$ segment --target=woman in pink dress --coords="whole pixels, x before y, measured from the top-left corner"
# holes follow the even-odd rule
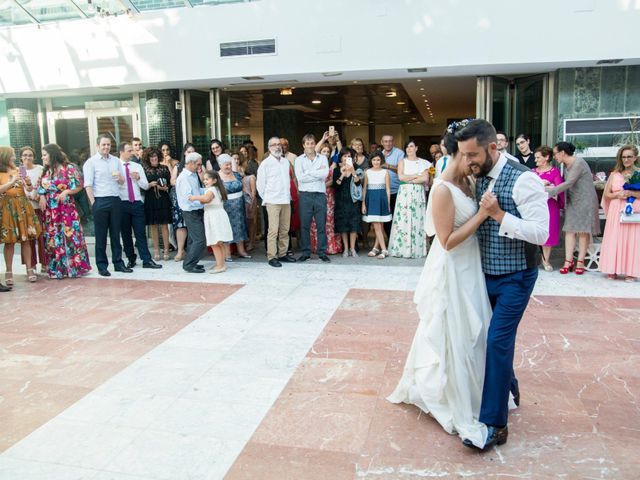
[[[320,151],[320,154],[325,156],[330,163],[329,168],[329,172],[326,181],[327,213],[325,230],[327,238],[327,249],[326,253],[329,255],[340,253],[342,250],[342,244],[341,235],[334,232],[334,227],[335,192],[332,186],[333,178],[333,172],[337,165],[330,160],[331,152],[331,147],[325,144]],[[317,237],[315,221],[312,221],[310,232],[310,242],[312,252],[316,253],[317,243]]]
[[[560,193],[557,198],[549,198],[548,203],[548,207],[550,216],[549,231],[549,236],[546,242],[542,247],[543,253],[542,263],[545,271],[554,271],[549,261],[552,247],[557,246],[559,242],[560,224],[560,209],[564,208],[564,193]],[[556,186],[562,183],[563,179],[560,170],[556,167],[552,166],[551,161],[553,151],[550,147],[545,145],[537,148],[534,153],[536,166],[533,170],[540,178],[546,186]]]
[[[640,274],[640,223],[620,223],[620,217],[629,196],[640,197],[640,192],[624,191],[623,186],[633,174],[636,171],[640,170],[637,160],[638,156],[638,149],[631,145],[625,145],[617,152],[616,164],[605,187],[602,200],[602,206],[606,215],[606,223],[600,253],[599,267],[601,272],[606,273],[610,279],[616,279],[618,275],[626,275],[625,280],[632,283]],[[633,208],[634,214],[640,212],[640,199],[633,201]]]

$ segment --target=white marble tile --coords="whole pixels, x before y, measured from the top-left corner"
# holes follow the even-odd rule
[[[3,456],[0,459],[0,479],[5,480],[85,480],[94,479],[98,472],[94,470],[75,467],[46,462],[22,460]]]
[[[112,460],[119,452],[141,433],[141,430],[119,426],[66,420],[55,418],[4,452],[3,456],[19,459],[62,464],[78,467],[99,470]]]
[[[103,470],[125,473],[164,480],[222,478],[245,443],[232,440],[181,434],[149,430],[141,435]]]
[[[257,375],[244,375],[240,377],[235,373],[228,373],[212,370],[204,374],[182,398],[187,398],[204,403],[208,401],[232,405],[237,404],[262,405],[271,405],[288,382],[288,377],[284,376],[277,378],[261,377]]]
[[[156,478],[152,477],[133,475],[121,473],[111,472],[102,471],[97,473],[91,480],[157,480]]]

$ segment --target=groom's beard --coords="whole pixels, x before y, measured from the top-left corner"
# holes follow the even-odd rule
[[[489,150],[485,148],[485,158],[484,163],[480,166],[480,170],[481,171],[476,174],[474,174],[474,177],[478,178],[485,177],[492,170],[493,166],[493,161],[491,157],[490,158]]]

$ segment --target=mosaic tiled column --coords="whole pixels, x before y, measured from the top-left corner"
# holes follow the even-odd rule
[[[175,106],[177,101],[179,101],[179,90],[175,89],[169,90],[150,90],[146,91],[146,110],[148,134],[148,144],[156,147],[160,141],[168,141],[174,150],[174,155],[179,156],[181,152],[182,144],[182,127],[180,111],[176,110]]]
[[[37,153],[41,148],[41,143],[37,119],[37,100],[33,99],[7,99],[7,112],[10,142],[11,145],[16,151],[25,146],[30,146],[34,148]]]

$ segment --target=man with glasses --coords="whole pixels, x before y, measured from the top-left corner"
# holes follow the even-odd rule
[[[267,259],[270,266],[275,267],[281,267],[283,262],[295,262],[295,259],[287,254],[289,242],[289,232],[291,212],[290,175],[290,165],[288,160],[282,156],[282,149],[279,137],[271,137],[268,142],[269,156],[259,165],[256,184],[258,192],[267,211],[268,224],[267,245]]]
[[[198,263],[206,246],[206,240],[203,220],[204,216],[203,204],[198,201],[190,200],[190,197],[201,195],[199,173],[202,169],[202,156],[195,151],[186,155],[184,168],[178,177],[176,183],[176,195],[179,206],[183,213],[183,217],[188,234],[185,256],[183,262],[183,269],[190,273],[204,273],[204,266]]]
[[[519,160],[508,152],[509,141],[505,133],[501,132],[497,132],[497,149],[500,153],[505,155],[508,159],[519,162]]]

